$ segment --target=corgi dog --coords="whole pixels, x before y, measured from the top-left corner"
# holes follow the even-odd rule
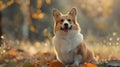
[[[79,25],[77,21],[77,10],[76,8],[72,8],[67,14],[63,14],[58,10],[54,8],[52,11],[52,13],[54,20],[54,32],[55,36],[53,38],[53,44],[56,56],[58,61],[59,61],[65,65],[71,65],[73,64],[77,66],[80,64],[84,63],[91,62],[91,63],[96,61],[94,57],[94,54],[87,48],[83,38],[83,36],[80,32],[81,30]]]

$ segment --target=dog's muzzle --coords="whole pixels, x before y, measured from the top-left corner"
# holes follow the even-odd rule
[[[68,24],[66,22],[64,25],[65,28],[69,28]]]
[[[73,26],[68,27],[70,26],[66,23],[64,24],[64,28],[61,27],[61,31],[62,30],[65,32],[69,32],[70,29],[71,31],[72,27]]]

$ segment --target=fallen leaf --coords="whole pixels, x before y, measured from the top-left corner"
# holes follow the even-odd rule
[[[97,67],[97,66],[91,63],[87,63],[85,67]]]
[[[56,60],[52,60],[54,61],[51,61],[48,67],[64,67],[64,65],[60,62]]]
[[[7,53],[9,57],[16,57],[18,53],[16,49],[12,48],[13,49],[10,49]]]

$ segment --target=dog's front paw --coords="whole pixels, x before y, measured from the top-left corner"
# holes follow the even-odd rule
[[[70,67],[78,67],[78,65],[77,64],[74,64],[70,65]]]
[[[73,64],[68,67],[85,67],[85,64],[75,65],[77,64]]]
[[[85,64],[81,64],[77,67],[86,67]]]

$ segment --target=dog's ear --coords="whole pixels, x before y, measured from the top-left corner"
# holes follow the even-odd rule
[[[61,14],[62,13],[58,12],[60,11],[54,8],[52,10],[52,15],[53,15],[55,19],[59,17]]]
[[[77,15],[77,9],[75,7],[73,8],[68,12],[69,14],[70,15],[74,17]]]

